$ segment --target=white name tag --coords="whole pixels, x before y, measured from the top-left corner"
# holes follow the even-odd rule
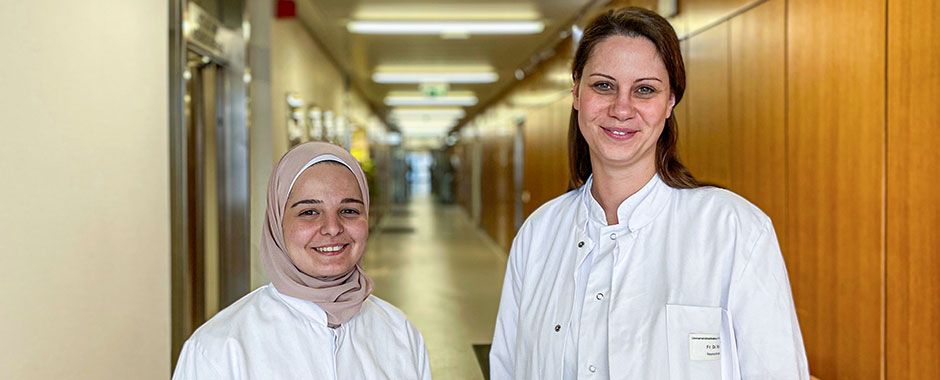
[[[694,361],[703,361],[720,360],[720,342],[719,335],[713,334],[693,334],[689,334],[689,345],[690,359]]]

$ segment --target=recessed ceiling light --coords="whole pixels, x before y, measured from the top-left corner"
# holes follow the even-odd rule
[[[390,114],[394,117],[425,116],[460,118],[465,116],[465,112],[462,108],[456,107],[421,108],[413,107],[409,107],[405,108],[401,107],[393,108]]]
[[[418,20],[433,21],[456,20],[466,21],[477,20],[538,20],[541,16],[533,3],[516,1],[501,3],[488,1],[484,3],[476,2],[451,3],[431,2],[426,1],[414,3],[403,1],[396,1],[392,3],[361,2],[354,13],[352,18],[358,20]]]
[[[534,34],[541,33],[544,29],[544,23],[540,21],[386,21],[361,20],[347,22],[347,30],[352,33],[365,34],[427,35],[446,34],[450,35],[463,34]]]
[[[372,79],[377,83],[390,84],[411,83],[492,83],[497,81],[499,77],[496,73],[492,72],[377,72],[373,74]]]
[[[477,97],[470,92],[454,92],[445,96],[427,96],[421,93],[403,92],[390,92],[384,100],[386,105],[391,106],[472,106],[477,104]]]

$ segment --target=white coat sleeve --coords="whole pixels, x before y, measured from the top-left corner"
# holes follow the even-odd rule
[[[407,327],[411,335],[415,359],[417,375],[415,379],[428,380],[432,380],[429,362],[429,356],[422,334],[409,322],[407,322]]]
[[[733,276],[729,292],[728,309],[731,314],[741,379],[809,379],[808,364],[785,265],[773,227],[768,222],[763,227],[753,246],[743,268]]]
[[[521,263],[526,252],[529,237],[528,228],[524,225],[513,242],[506,268],[492,346],[489,357],[490,363],[490,379],[495,380],[510,380],[514,379],[516,341],[518,322],[519,300],[521,293],[522,278],[520,274],[524,272]]]
[[[225,379],[216,364],[211,362],[198,342],[191,339],[185,343],[176,366],[172,379],[175,380],[206,380]]]

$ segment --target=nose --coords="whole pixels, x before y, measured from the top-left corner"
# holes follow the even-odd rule
[[[344,230],[342,223],[338,215],[333,215],[327,214],[323,220],[323,224],[321,227],[320,233],[323,235],[332,236],[337,236],[343,232]]]
[[[624,121],[632,118],[635,114],[635,110],[632,101],[631,94],[627,91],[618,91],[609,108],[609,115],[619,121]]]

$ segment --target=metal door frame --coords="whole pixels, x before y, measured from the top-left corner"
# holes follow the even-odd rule
[[[208,46],[193,38],[188,38],[183,27],[185,9],[199,11],[198,7],[183,0],[169,0],[169,82],[168,91],[169,111],[171,238],[171,364],[174,367],[182,345],[192,332],[187,322],[195,318],[188,306],[188,280],[192,275],[192,264],[189,259],[190,241],[189,230],[193,222],[188,214],[187,203],[195,195],[189,192],[188,168],[192,163],[188,162],[189,137],[185,129],[184,98],[186,94],[186,80],[183,75],[187,67],[187,55],[190,50],[207,58],[220,67],[216,74],[217,154],[219,199],[219,293],[219,307],[223,308],[250,291],[250,225],[248,123],[247,85],[243,79],[246,65],[245,53],[247,44],[241,29],[227,29],[216,23],[213,27],[215,46]],[[206,15],[199,15],[203,19],[212,19]]]

